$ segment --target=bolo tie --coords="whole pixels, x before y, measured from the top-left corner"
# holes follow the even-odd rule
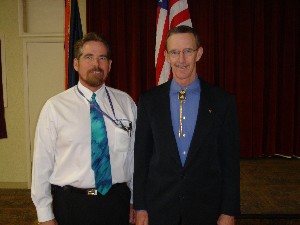
[[[181,138],[183,133],[182,129],[183,125],[182,126],[183,115],[182,110],[183,112],[183,103],[186,99],[186,89],[181,89],[183,90],[179,90],[178,94],[178,98],[180,102],[180,118],[179,123],[180,121],[179,128],[179,133],[178,131],[179,138]]]

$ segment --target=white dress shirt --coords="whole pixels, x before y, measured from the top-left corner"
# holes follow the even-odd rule
[[[39,221],[47,221],[54,218],[52,207],[51,184],[62,186],[69,185],[80,188],[95,188],[94,172],[91,167],[91,138],[90,105],[88,100],[90,100],[93,92],[86,88],[79,82],[78,85],[71,88],[49,99],[45,104],[40,114],[36,129],[34,147],[31,196],[36,207]],[[136,115],[136,105],[129,95],[121,91],[103,85],[96,93],[96,100],[102,110],[112,118],[124,121],[125,125],[128,120],[132,122],[132,131],[129,133],[118,127],[106,116],[104,116],[107,132],[111,165],[112,179],[112,184],[127,182],[130,189],[132,190],[134,143]],[[112,105],[110,104],[109,97],[110,97]],[[114,109],[115,117],[112,109]]]

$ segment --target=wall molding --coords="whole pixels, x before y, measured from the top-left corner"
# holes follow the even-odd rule
[[[2,73],[2,77],[3,95],[4,107],[6,107],[8,106],[7,97],[7,85],[6,68],[6,64],[5,47],[5,39],[4,34],[1,34],[0,32],[1,48],[1,59]]]
[[[18,13],[19,35],[21,37],[64,37],[64,26],[61,27],[56,24],[60,24],[60,21],[64,21],[64,0],[48,1],[46,5],[44,1],[36,0],[18,0]],[[54,23],[57,25],[48,26]],[[55,15],[55,17],[52,16]]]

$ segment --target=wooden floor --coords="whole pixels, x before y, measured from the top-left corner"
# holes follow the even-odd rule
[[[272,158],[263,158],[265,159],[247,160],[241,160],[241,214],[300,214],[300,159]]]
[[[291,159],[273,158],[271,159],[241,160],[241,215],[237,220],[237,225],[300,225],[300,159]],[[30,197],[30,190],[12,189],[0,189],[0,225],[37,225],[36,212]]]

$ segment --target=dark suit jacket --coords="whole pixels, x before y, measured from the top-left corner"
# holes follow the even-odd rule
[[[182,167],[172,126],[169,94],[171,81],[152,89],[141,96],[138,107],[137,125],[135,143],[135,164],[133,194],[134,192],[134,209],[146,209],[149,214],[149,225],[177,225],[181,219],[183,225],[204,225],[215,224],[220,214],[235,215],[239,214],[240,209],[239,170],[239,134],[238,121],[235,98],[221,89],[200,80],[201,92],[199,110],[193,137],[185,164]]]

